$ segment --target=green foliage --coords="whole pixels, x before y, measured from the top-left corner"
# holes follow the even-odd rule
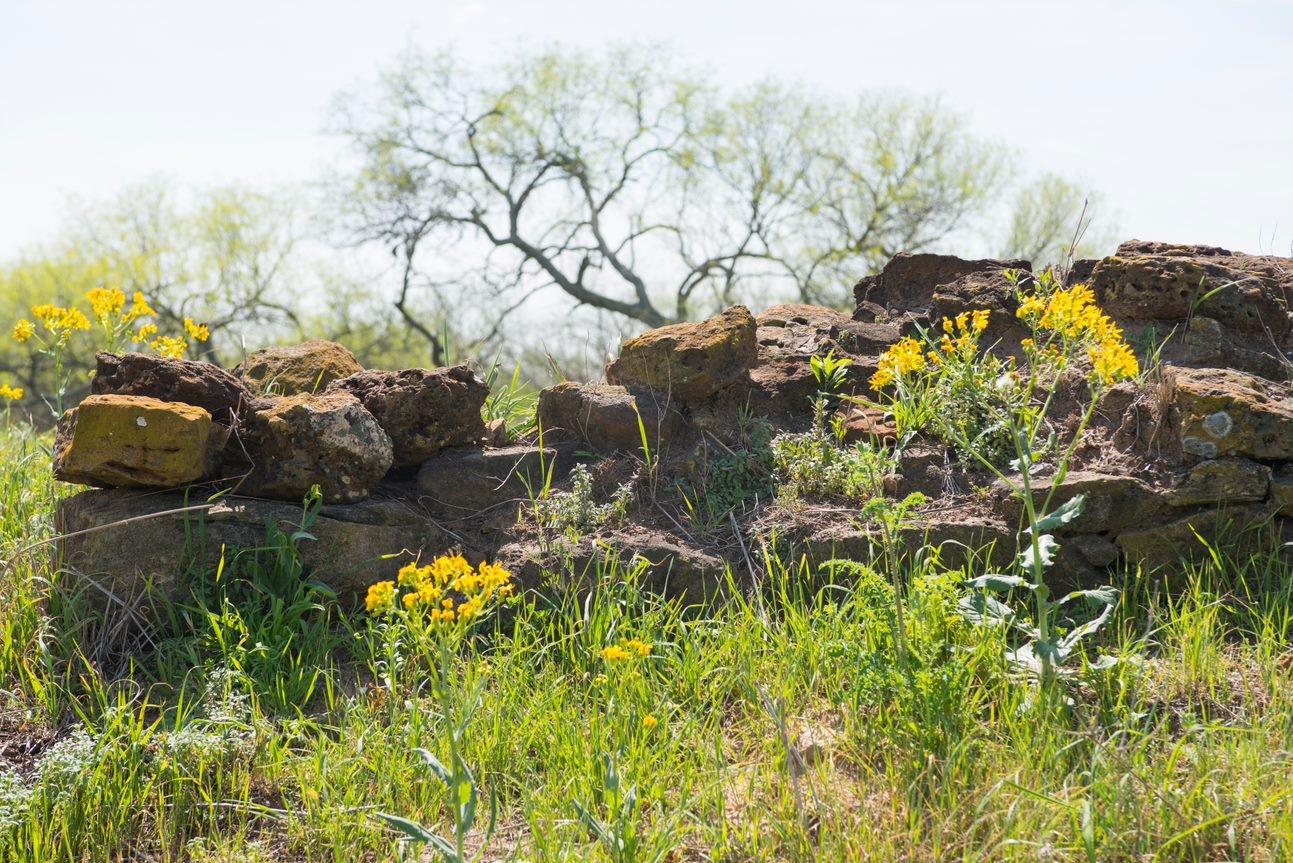
[[[546,495],[534,498],[534,508],[539,524],[543,529],[557,531],[576,543],[580,536],[610,524],[620,524],[626,516],[633,494],[632,485],[626,483],[618,487],[608,502],[598,504],[591,473],[585,465],[579,464],[570,472],[570,491],[549,491]]]
[[[770,500],[775,492],[772,476],[771,425],[766,419],[743,413],[738,430],[739,439],[734,446],[728,446],[711,439],[705,440],[697,451],[698,458],[687,479],[678,481],[676,488],[682,500],[688,520],[696,529],[706,531],[725,524],[729,513],[757,502]]]
[[[160,664],[137,650],[131,678],[80,658],[85,632],[49,612],[66,579],[47,557],[18,550],[51,534],[53,495],[39,436],[0,428],[0,457],[13,475],[0,478],[0,860],[69,863],[90,860],[299,861],[386,860],[416,850],[374,812],[388,813],[470,855],[537,861],[636,859],[790,860],[949,859],[972,861],[1285,859],[1293,845],[1293,784],[1285,754],[1293,749],[1293,674],[1287,658],[1293,631],[1293,568],[1278,536],[1266,536],[1254,554],[1218,544],[1203,562],[1130,578],[1104,623],[1074,646],[1073,665],[1105,653],[1134,658],[1067,690],[1069,705],[1051,710],[1006,658],[1019,633],[963,614],[967,580],[990,574],[980,561],[949,571],[929,552],[910,546],[897,556],[908,671],[898,669],[895,582],[882,559],[836,561],[820,569],[769,552],[758,589],[732,581],[723,599],[699,608],[651,594],[641,581],[651,562],[608,557],[591,573],[554,572],[550,591],[526,593],[507,619],[491,618],[446,657],[433,643],[397,637],[411,673],[380,680],[383,633],[353,619],[335,629],[311,703],[283,706],[262,695],[268,688],[207,649]],[[1073,601],[1055,623],[1065,636],[1101,613],[1103,604]],[[244,584],[238,603],[273,604]],[[430,676],[452,684],[447,708]],[[498,808],[498,831],[489,834],[491,798]],[[1009,606],[1026,618],[1032,603]]]
[[[842,445],[830,434],[815,430],[804,433],[781,433],[770,442],[773,470],[778,496],[787,499],[801,499],[809,497],[831,495],[863,500],[883,494],[883,478],[896,470],[896,460],[887,449],[865,443],[849,446]]]

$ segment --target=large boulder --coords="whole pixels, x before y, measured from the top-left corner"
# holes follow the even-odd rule
[[[893,257],[878,274],[865,277],[854,286],[854,296],[857,307],[855,318],[862,320],[873,318],[880,312],[926,314],[932,308],[935,290],[972,274],[1000,275],[1004,270],[1031,271],[1031,263],[1025,260],[966,260],[954,256],[928,253],[902,253]]]
[[[176,402],[196,406],[206,410],[216,422],[230,426],[244,411],[253,396],[235,375],[210,363],[136,353],[116,354],[101,351],[96,357],[97,365],[91,386],[92,393],[143,396],[167,402]]]
[[[187,404],[165,402],[141,396],[111,395],[92,395],[64,414],[57,425],[53,475],[66,482],[109,487],[169,488],[188,485],[213,475],[224,436],[205,409]]]
[[[1287,386],[1228,369],[1175,369],[1173,395],[1179,439],[1183,450],[1189,454],[1206,458],[1233,455],[1262,460],[1293,460],[1293,396]]]
[[[311,487],[318,484],[327,503],[353,502],[367,498],[385,476],[394,461],[391,440],[356,397],[346,392],[331,391],[319,394],[302,394],[258,400],[246,425],[226,450],[225,476],[236,480],[235,491],[252,496],[291,500],[300,500]]]
[[[583,384],[567,381],[556,384],[541,391],[538,398],[537,417],[545,444],[569,442],[585,444],[593,450],[606,453],[618,451],[640,452],[643,444],[642,433],[646,433],[648,447],[658,449],[680,431],[684,422],[677,410],[661,403],[652,392],[640,392],[636,395],[623,386],[604,384]]]
[[[63,565],[95,580],[103,590],[89,591],[87,595],[100,600],[108,594],[145,615],[149,604],[136,601],[149,592],[158,600],[183,602],[192,579],[213,579],[223,553],[230,573],[236,565],[235,556],[253,554],[239,549],[264,549],[267,521],[291,534],[302,521],[302,505],[226,496],[208,505],[176,492],[141,495],[117,490],[84,492],[59,502],[57,512],[58,547]],[[446,551],[452,540],[404,502],[372,500],[353,505],[324,506],[308,532],[317,539],[301,541],[298,546],[308,577],[334,588],[343,602],[359,609],[369,584],[393,577],[400,566],[420,553],[425,560]],[[409,554],[399,558],[389,557],[403,551]]]
[[[703,402],[719,390],[747,379],[747,373],[757,360],[756,323],[746,306],[735,306],[700,323],[680,323],[654,329],[628,340],[622,345],[619,357],[606,366],[606,379],[611,384],[650,389],[665,401],[675,400],[686,403]]]
[[[328,390],[354,394],[392,440],[395,467],[415,467],[434,457],[444,448],[476,444],[485,436],[485,428],[481,412],[490,391],[484,382],[467,365],[429,370],[419,368],[399,371],[366,371],[332,382]]]
[[[363,371],[363,367],[348,349],[336,343],[323,340],[312,340],[297,345],[265,348],[250,353],[235,369],[236,374],[255,395],[290,395],[321,392],[334,381]]]

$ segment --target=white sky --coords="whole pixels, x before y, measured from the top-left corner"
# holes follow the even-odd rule
[[[475,63],[558,41],[593,48],[606,42],[644,39],[671,43],[682,57],[734,84],[771,76],[846,93],[879,89],[943,95],[946,106],[968,115],[975,131],[1013,144],[1028,167],[1083,180],[1112,206],[1121,235],[1288,254],[1293,234],[1293,0],[1083,0],[1079,2],[983,0],[908,0],[900,2],[657,0],[477,0],[260,2],[0,0],[0,260],[54,233],[70,193],[96,199],[158,172],[192,184],[310,179],[342,151],[342,142],[324,135],[329,103],[338,91],[360,85],[407,46],[455,46]]]

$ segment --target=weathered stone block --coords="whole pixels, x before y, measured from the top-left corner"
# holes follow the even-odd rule
[[[651,330],[627,341],[621,347],[620,356],[607,366],[606,377],[611,384],[645,387],[655,392],[661,399],[695,403],[705,400],[719,390],[743,380],[757,359],[755,320],[745,306],[735,306],[701,323],[680,323]]]
[[[322,392],[331,382],[363,371],[363,367],[348,349],[333,342],[322,340],[312,340],[297,345],[266,348],[251,352],[234,371],[248,388],[256,395],[274,394],[288,396],[297,394]]]
[[[186,404],[169,403],[141,396],[111,395],[91,395],[61,417],[56,433],[54,476],[63,481],[109,487],[142,487],[165,488],[183,486],[212,476],[223,437],[204,408]]]
[[[306,394],[259,400],[246,426],[226,451],[225,476],[237,479],[234,490],[252,496],[298,501],[314,485],[319,485],[327,503],[353,502],[366,498],[385,476],[394,461],[391,441],[372,415],[350,393],[333,391],[316,395]]]
[[[329,385],[328,390],[347,392],[355,396],[374,417],[392,440],[395,467],[415,467],[434,457],[444,448],[477,444],[486,433],[481,411],[490,392],[484,383],[468,366],[433,369],[408,369],[400,371],[366,371],[335,381]]]

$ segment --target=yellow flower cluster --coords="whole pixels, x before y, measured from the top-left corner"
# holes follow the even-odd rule
[[[440,557],[424,567],[411,562],[398,572],[396,581],[381,581],[369,587],[366,603],[369,614],[389,614],[397,609],[397,596],[404,591],[398,602],[407,612],[426,616],[433,624],[466,622],[480,616],[492,601],[510,595],[513,590],[510,571],[486,562],[474,568],[460,555]]]
[[[120,289],[95,288],[88,292],[87,297],[90,301],[92,314],[96,320],[105,325],[113,318],[120,314],[125,306],[126,296]]]
[[[653,644],[635,638],[633,639],[623,639],[617,644],[608,646],[600,651],[600,656],[610,663],[626,661],[634,657],[644,658],[652,654]]]
[[[1096,304],[1094,294],[1089,285],[1079,284],[1070,288],[1035,294],[1023,299],[1017,314],[1037,332],[1050,332],[1060,339],[1066,347],[1083,346],[1092,365],[1094,378],[1106,386],[1134,376],[1140,371],[1134,353],[1124,339],[1122,331]],[[1024,345],[1026,350],[1037,351],[1036,345],[1030,342]]]
[[[919,341],[910,337],[904,337],[892,346],[880,357],[877,371],[870,379],[870,387],[878,392],[906,375],[923,370],[928,362]]]
[[[161,356],[176,359],[182,358],[188,347],[187,341],[181,337],[159,336],[151,342],[150,346]]]
[[[46,329],[61,341],[65,341],[74,331],[90,329],[90,322],[82,312],[75,308],[66,308],[48,304],[42,304],[32,308],[32,316],[42,323]],[[20,342],[24,342],[36,333],[35,324],[25,319],[18,322],[14,330],[14,338]]]
[[[940,343],[941,353],[949,355],[958,354],[963,356],[971,355],[977,350],[978,338],[986,330],[990,312],[986,309],[963,312],[954,319],[944,317],[942,322],[943,334]],[[932,354],[930,360],[937,362],[937,354]]]
[[[0,387],[0,400],[15,401],[21,400],[25,394],[25,390],[20,387],[12,387],[3,383]]]

